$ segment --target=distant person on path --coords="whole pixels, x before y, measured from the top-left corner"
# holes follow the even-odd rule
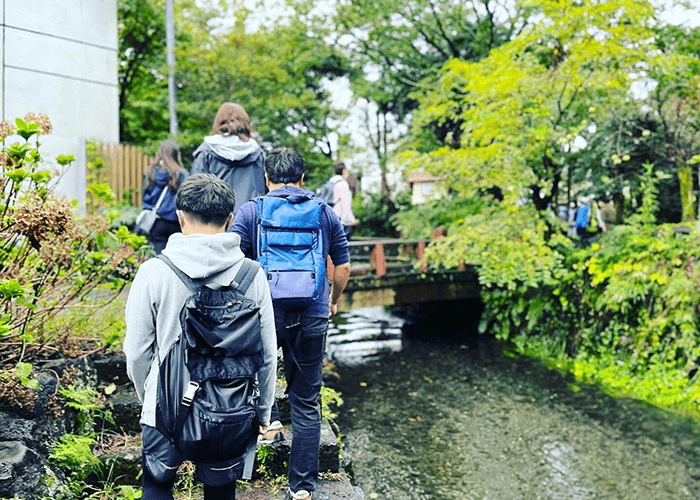
[[[253,129],[248,115],[244,108],[238,104],[232,103],[225,103],[219,108],[212,127],[212,135],[205,137],[203,143],[195,150],[192,170],[192,174],[201,173],[211,173],[223,180],[233,189],[237,203],[233,210],[234,216],[241,205],[250,199],[265,194],[264,163],[264,152],[256,141],[251,137]]]
[[[302,222],[311,219],[311,213],[318,217],[316,232],[320,231],[322,246],[319,252],[322,289],[317,298],[305,305],[294,305],[291,298],[284,296],[276,298],[276,291],[272,292],[278,343],[283,350],[285,376],[288,384],[293,436],[288,469],[289,486],[288,497],[293,500],[309,500],[317,487],[321,425],[320,391],[322,384],[322,369],[329,318],[338,313],[338,302],[349,277],[350,266],[347,241],[339,220],[332,210],[313,193],[303,189],[305,164],[301,155],[294,149],[285,148],[269,153],[265,163],[265,175],[269,193],[260,200],[252,200],[243,205],[235,217],[232,229],[241,236],[241,248],[246,256],[259,260],[263,228],[259,223],[259,211],[271,207],[282,207],[271,214],[295,212],[294,218]],[[334,265],[330,295],[325,265],[328,255]],[[272,219],[269,224],[282,227],[278,220]],[[292,268],[300,267],[299,262],[292,262]],[[270,287],[274,287],[278,284],[274,277]],[[307,209],[309,215],[300,213]],[[294,293],[295,287],[287,287]],[[280,278],[280,287],[285,279]],[[284,224],[291,225],[288,219]]]
[[[572,238],[576,236],[576,232],[575,228],[576,224],[576,218],[577,210],[575,202],[571,201],[569,205],[568,212],[568,220],[569,230],[568,235]]]
[[[349,184],[345,179],[349,172],[343,162],[338,162],[333,165],[335,174],[330,180],[333,185],[333,195],[334,201],[333,210],[339,218],[345,232],[346,237],[349,238],[358,222],[352,211],[352,199],[353,193],[350,188]]]
[[[130,289],[125,310],[126,326],[124,349],[128,374],[143,405],[141,415],[143,459],[143,498],[151,500],[173,500],[172,488],[183,457],[167,438],[156,429],[156,403],[158,399],[159,365],[182,333],[180,318],[183,305],[192,292],[166,263],[158,258],[152,258],[140,266]],[[239,246],[240,236],[227,231],[232,221],[232,212],[235,202],[233,192],[226,183],[209,174],[192,175],[183,183],[176,196],[177,215],[183,231],[172,236],[162,254],[193,280],[206,280],[209,288],[220,288],[231,284],[243,264],[244,256]],[[262,366],[257,373],[260,392],[257,413],[263,431],[269,423],[276,379],[277,352],[271,296],[264,271],[260,267],[245,295],[258,306],[262,333]],[[209,500],[235,500],[235,486],[238,475],[234,465],[214,468],[197,464],[197,474],[204,483],[204,499]]]
[[[359,180],[349,169],[345,168],[343,172],[343,177],[347,182],[353,197],[357,194],[359,187]]]
[[[175,195],[178,188],[187,177],[189,173],[183,168],[180,158],[180,150],[178,144],[171,140],[166,140],[161,143],[154,162],[148,168],[144,178],[143,201],[143,209],[152,209],[158,204],[158,200],[163,197],[157,211],[158,217],[147,237],[153,246],[157,254],[161,253],[165,247],[169,237],[173,234],[180,232],[180,226],[177,218],[175,204]]]
[[[603,218],[603,209],[606,204],[606,200],[601,198],[597,200],[597,205],[595,214],[598,227],[598,232],[607,232],[608,230],[607,224]]]
[[[576,234],[582,241],[588,238],[588,231],[587,231],[590,209],[583,198],[579,196],[578,201],[578,209],[576,214],[575,227]]]

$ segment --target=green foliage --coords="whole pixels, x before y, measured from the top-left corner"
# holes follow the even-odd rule
[[[343,115],[330,107],[328,92],[321,83],[326,79],[333,79],[343,73],[343,60],[334,47],[317,36],[300,20],[313,6],[298,3],[298,15],[285,22],[262,25],[254,32],[245,29],[245,19],[250,12],[244,5],[235,5],[235,13],[229,16],[230,25],[221,26],[222,9],[229,7],[217,2],[196,2],[189,0],[175,3],[177,36],[176,46],[178,95],[177,109],[179,132],[177,140],[181,143],[183,162],[189,168],[193,151],[210,132],[217,109],[223,102],[237,102],[245,108],[258,135],[256,139],[268,148],[284,146],[295,147],[303,153],[308,167],[307,180],[313,182],[315,171],[332,164],[330,119],[338,122]],[[131,0],[120,3],[120,81],[122,140],[152,145],[169,136],[168,99],[165,60],[162,0]]]
[[[436,85],[427,86],[414,94],[420,105],[414,116],[413,151],[404,156],[412,164],[442,177],[465,197],[496,184],[502,188],[506,203],[517,203],[528,197],[540,211],[545,210],[558,198],[562,183],[601,181],[603,171],[612,182],[607,186],[608,194],[621,203],[625,190],[625,165],[640,166],[643,161],[656,161],[655,157],[633,157],[630,147],[640,148],[643,130],[635,128],[645,120],[656,122],[660,128],[657,154],[662,151],[666,161],[686,160],[697,146],[697,127],[684,125],[695,119],[690,111],[697,100],[697,56],[660,52],[655,43],[656,10],[645,0],[609,0],[595,4],[570,0],[534,0],[526,4],[539,14],[514,38],[479,61],[466,61],[455,58],[446,64]],[[441,147],[425,149],[425,132],[450,123],[460,123],[460,127],[440,141]],[[636,102],[630,99],[631,89],[640,87],[647,75],[658,75],[656,80],[669,84],[653,92],[636,92]],[[641,116],[642,102],[650,110],[662,110],[663,136],[658,117],[651,112]],[[582,139],[589,144],[585,151],[577,151]]]
[[[49,456],[53,463],[62,468],[71,471],[72,475],[78,480],[85,480],[90,474],[99,473],[102,469],[102,465],[98,458],[92,453],[92,448],[96,443],[95,438],[88,436],[80,436],[72,434],[65,434],[51,452]]]
[[[65,325],[60,331],[52,330],[48,325],[56,325],[56,318],[66,318],[66,311],[73,307],[84,308],[89,298],[99,287],[108,286],[101,290],[103,301],[93,301],[93,314],[112,299],[125,286],[141,259],[137,252],[144,240],[127,232],[111,232],[106,219],[90,216],[77,220],[67,200],[58,198],[51,190],[52,173],[44,167],[39,150],[39,137],[52,131],[48,116],[28,114],[24,120],[18,119],[14,130],[7,122],[0,123],[0,156],[2,168],[0,186],[4,187],[0,215],[0,306],[3,312],[0,322],[0,351],[4,363],[28,361],[46,349],[57,349],[59,353],[76,355],[81,351],[70,336],[70,325]],[[9,146],[5,139],[15,132],[22,138]],[[64,166],[75,158],[64,156],[58,160]],[[16,351],[17,341],[22,342],[22,350]]]
[[[392,217],[396,214],[410,207],[410,195],[405,192],[401,192],[394,201],[390,197],[379,194],[363,194],[362,204],[353,210],[355,216],[359,222],[356,228],[354,235],[361,236],[376,236],[395,237],[399,235],[396,225]]]
[[[274,461],[276,454],[275,449],[268,445],[261,445],[257,447],[256,454],[256,458],[258,465],[257,472],[264,478],[269,478],[271,474],[271,470],[269,468],[269,464]]]
[[[30,363],[20,362],[15,365],[14,370],[2,372],[0,375],[3,379],[13,379],[26,388],[33,390],[37,390],[39,387],[39,382],[35,379],[31,378],[31,373],[33,368]]]
[[[104,408],[104,397],[94,389],[88,388],[78,388],[73,385],[66,388],[62,388],[58,391],[64,399],[66,407],[73,409],[77,411],[76,420],[76,433],[84,435],[93,433],[95,424],[95,419],[98,418],[108,422],[114,423],[111,411]]]
[[[522,285],[529,287],[554,283],[559,279],[558,272],[565,256],[557,249],[571,247],[571,242],[559,232],[549,236],[550,225],[557,222],[548,219],[531,205],[520,207],[502,205],[488,206],[479,213],[462,219],[447,236],[432,242],[426,252],[426,262],[433,267],[456,268],[462,261],[478,266],[480,282],[487,287],[505,288],[512,290]]]
[[[321,388],[322,414],[327,417],[333,419],[337,418],[337,414],[334,410],[338,409],[343,405],[343,400],[340,393],[333,389],[324,385]]]
[[[530,205],[516,207],[503,204],[485,206],[477,213],[453,222],[446,237],[433,241],[426,252],[426,263],[434,267],[456,267],[461,261],[476,265],[482,286],[481,298],[485,306],[480,329],[512,343],[518,351],[541,358],[550,358],[564,369],[572,370],[582,380],[604,383],[612,391],[621,391],[624,380],[646,400],[699,410],[700,398],[694,383],[700,352],[698,333],[700,294],[697,284],[700,279],[700,235],[686,226],[680,230],[673,225],[657,225],[654,216],[658,206],[658,184],[663,179],[647,163],[640,184],[643,194],[638,211],[627,225],[616,225],[591,245],[582,248],[564,237],[564,224],[549,218]]]
[[[365,132],[377,157],[382,174],[386,176],[388,163],[402,134],[398,125],[409,122],[413,109],[419,104],[414,91],[432,87],[440,67],[453,58],[470,61],[479,60],[488,55],[489,51],[510,40],[517,29],[518,20],[531,9],[516,1],[507,7],[509,16],[501,22],[496,21],[495,9],[504,9],[495,2],[479,2],[479,9],[468,3],[451,0],[418,0],[410,2],[398,2],[394,0],[350,0],[338,4],[337,11],[330,19],[322,18],[313,26],[316,31],[321,23],[331,39],[343,48],[349,63],[348,75],[357,103],[356,110],[363,108],[366,100],[374,106],[368,106],[365,118]],[[429,126],[421,137],[430,145],[460,131],[461,120],[447,120]]]
[[[165,42],[165,5],[163,0],[119,0],[118,5],[119,54],[119,76],[120,141],[141,143],[157,130],[168,131],[167,76]],[[151,125],[144,127],[145,122]]]
[[[21,137],[26,141],[31,137],[35,135],[40,133],[40,127],[38,123],[34,122],[26,122],[20,118],[16,118],[15,122],[17,127],[15,133]]]
[[[486,206],[486,202],[481,199],[455,197],[436,200],[432,200],[420,205],[407,209],[403,209],[391,217],[392,221],[403,238],[431,238],[435,228],[445,228],[448,234],[463,224],[465,218],[479,213]]]

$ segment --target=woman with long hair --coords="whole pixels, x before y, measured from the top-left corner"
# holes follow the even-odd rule
[[[215,118],[210,136],[206,136],[203,142],[194,153],[192,173],[211,173],[228,183],[234,191],[236,203],[234,209],[234,215],[242,204],[252,198],[265,194],[264,164],[265,156],[263,150],[252,137],[253,129],[248,114],[241,105],[233,103],[225,103],[220,106]]]
[[[180,160],[180,150],[178,144],[171,140],[164,140],[160,145],[154,163],[149,166],[144,178],[143,203],[143,209],[151,209],[158,205],[157,218],[148,237],[157,254],[160,254],[165,247],[169,236],[180,231],[175,205],[175,193],[179,187],[189,174],[183,167]]]

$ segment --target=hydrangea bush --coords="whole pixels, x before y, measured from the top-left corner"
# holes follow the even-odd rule
[[[0,122],[0,192],[2,196],[0,203],[0,351],[1,369],[8,373],[19,363],[31,363],[34,359],[80,355],[100,347],[102,339],[76,336],[71,310],[86,310],[92,315],[115,298],[130,279],[141,258],[140,250],[146,239],[131,234],[125,227],[110,231],[110,220],[94,215],[77,218],[70,201],[55,194],[51,186],[60,172],[49,169],[40,152],[40,138],[53,130],[47,115],[28,114],[13,125],[5,121]],[[65,169],[76,159],[68,154],[56,157],[56,163]],[[19,377],[5,377],[4,381],[17,381]]]

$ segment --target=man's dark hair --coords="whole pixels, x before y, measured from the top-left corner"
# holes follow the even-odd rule
[[[176,209],[181,210],[201,223],[221,226],[226,223],[229,216],[234,211],[235,201],[235,196],[233,191],[227,183],[211,174],[195,174],[186,179],[177,191],[175,199]]]
[[[345,164],[342,162],[335,162],[333,166],[335,174],[338,175],[342,175],[345,168]]]
[[[267,155],[265,162],[265,172],[270,182],[283,184],[299,182],[305,170],[305,163],[303,158],[299,152],[292,148],[285,147],[280,149],[274,150]]]

